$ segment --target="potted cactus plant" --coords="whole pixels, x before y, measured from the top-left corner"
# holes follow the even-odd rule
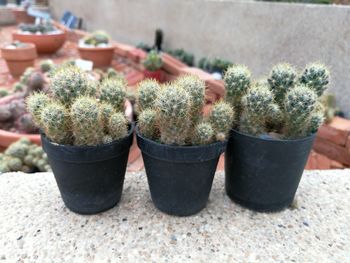
[[[55,70],[52,76],[50,86],[51,96],[41,93],[36,93],[27,98],[27,106],[35,121],[42,131],[41,135],[43,147],[47,155],[64,202],[68,208],[75,212],[83,214],[92,214],[106,210],[116,205],[121,197],[129,150],[133,136],[133,126],[129,124],[123,113],[126,93],[126,81],[121,78],[113,78],[105,79],[98,87],[96,82],[92,81],[78,67],[67,65]]]
[[[1,54],[3,59],[5,60],[10,72],[11,76],[17,77],[23,74],[27,67],[33,67],[35,59],[37,56],[36,48],[34,44],[28,43],[23,43],[19,41],[14,41],[14,42],[1,48]]]
[[[144,74],[145,78],[156,79],[154,80],[161,81],[162,79],[162,73],[161,68],[163,64],[161,56],[160,56],[156,50],[151,50],[148,54],[146,58],[143,63],[144,67],[145,67]]]
[[[227,71],[224,78],[226,90],[226,99],[234,108],[236,113],[234,126],[231,132],[225,156],[226,186],[226,192],[231,199],[244,206],[257,211],[276,211],[281,210],[292,203],[318,128],[324,122],[324,111],[320,98],[329,83],[329,70],[323,65],[316,62],[307,66],[299,76],[295,68],[288,64],[279,64],[273,67],[267,80],[252,81],[249,69],[241,65],[232,66]]]
[[[204,208],[208,199],[217,165],[220,154],[224,151],[226,144],[226,136],[232,124],[234,114],[231,106],[225,102],[221,101],[214,105],[209,116],[203,117],[201,113],[204,103],[205,83],[196,76],[186,75],[180,77],[174,82],[166,84],[162,87],[154,80],[145,80],[138,85],[138,105],[140,112],[137,127],[137,141],[142,153],[152,199],[156,207],[163,212],[174,215],[185,216],[195,214]]]
[[[56,28],[51,22],[46,21],[39,24],[20,24],[17,30],[12,33],[13,40],[16,40],[27,43],[33,43],[36,47],[38,54],[50,54],[54,53],[60,49],[63,45],[66,39],[66,33],[60,29]]]
[[[110,66],[113,58],[114,52],[114,46],[110,42],[110,36],[106,33],[102,31],[97,31],[80,40],[78,48],[81,59],[89,60],[93,62],[93,67],[96,68],[106,67]]]

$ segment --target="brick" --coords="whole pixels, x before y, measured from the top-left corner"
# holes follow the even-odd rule
[[[316,154],[314,151],[311,151],[306,164],[305,169],[308,170],[312,170],[316,169],[317,165]]]
[[[144,59],[146,58],[147,54],[146,52],[140,49],[136,48],[135,48],[131,50],[128,50],[126,53],[126,55],[127,57],[135,62],[139,63]]]
[[[217,167],[217,171],[223,171],[225,167],[224,167],[225,165],[224,154],[222,154],[219,159]]]
[[[327,157],[321,154],[317,153],[316,152],[317,169],[324,170],[330,169],[331,167],[331,160]]]
[[[113,41],[112,42],[112,43],[115,47],[115,53],[119,55],[119,56],[126,57],[127,57],[128,52],[129,52],[136,48],[130,45],[120,43]]]
[[[344,146],[346,143],[348,136],[349,133],[345,131],[336,129],[337,128],[332,127],[327,124],[325,124],[320,127],[317,134],[317,137],[328,140],[338,145]]]
[[[345,167],[343,164],[334,160],[331,160],[330,168],[333,169],[344,169]]]
[[[209,80],[213,80],[213,76],[210,74],[198,68],[194,67],[185,67],[180,69],[180,74],[192,74],[197,76],[203,80],[203,81],[207,82]]]
[[[170,73],[177,76],[180,74],[181,74],[181,69],[187,67],[187,65],[170,55],[166,53],[163,53],[162,56],[163,65],[162,68],[169,73]]]
[[[350,165],[350,154],[349,150],[344,147],[335,144],[327,140],[317,137],[314,144],[313,149],[317,152],[322,154],[334,160],[345,164]]]
[[[222,80],[208,79],[207,81],[206,79],[206,84],[209,90],[210,89],[213,93],[217,94],[217,99],[224,97],[225,93],[225,91],[224,82]]]

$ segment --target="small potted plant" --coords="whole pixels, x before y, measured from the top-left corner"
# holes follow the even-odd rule
[[[137,141],[142,153],[152,199],[157,208],[166,213],[179,216],[187,216],[197,213],[206,206],[220,154],[224,151],[226,144],[226,136],[232,124],[233,118],[233,110],[230,105],[225,102],[221,101],[214,105],[209,116],[203,117],[201,113],[205,99],[205,83],[196,76],[186,75],[162,87],[154,80],[145,80],[138,85],[138,105],[140,112],[137,127]]]
[[[36,49],[34,44],[28,43],[23,43],[19,41],[14,41],[14,42],[1,48],[1,54],[3,59],[5,60],[10,72],[11,76],[17,77],[23,74],[27,67],[34,67],[34,62],[37,57]]]
[[[92,214],[106,210],[116,205],[121,197],[128,156],[129,150],[133,137],[133,126],[129,124],[123,113],[124,109],[126,80],[119,78],[112,78],[106,79],[99,85],[95,82],[90,80],[80,69],[74,66],[65,66],[55,70],[51,79],[50,89],[52,96],[41,93],[32,94],[27,100],[27,106],[35,121],[42,131],[41,135],[43,147],[46,153],[64,202],[68,208],[75,212],[83,214]]]
[[[225,155],[226,191],[230,198],[240,204],[254,210],[261,211],[279,211],[291,204],[293,200],[312,146],[317,130],[324,120],[324,109],[321,103],[320,97],[326,89],[329,82],[329,71],[323,64],[315,63],[307,66],[299,76],[295,68],[288,64],[279,64],[274,66],[267,80],[252,82],[250,72],[247,67],[240,65],[230,67],[227,71],[224,78],[226,90],[226,100],[231,103],[235,110],[236,116],[236,121],[231,133]]]
[[[144,72],[144,76],[147,78],[155,79],[156,80],[161,81],[162,77],[162,73],[161,68],[163,64],[161,56],[155,50],[151,50],[148,54],[146,58],[143,63],[143,64],[145,68]]]
[[[56,28],[51,22],[46,21],[39,24],[21,24],[17,30],[12,34],[14,40],[16,40],[27,43],[33,43],[36,47],[38,53],[50,54],[54,53],[60,49],[63,45],[65,41],[66,37],[66,33],[60,29]]]
[[[113,58],[114,52],[114,46],[110,42],[110,36],[106,33],[102,31],[96,31],[90,35],[80,40],[78,48],[81,59],[89,60],[93,62],[93,67],[95,68],[106,67],[110,66]]]

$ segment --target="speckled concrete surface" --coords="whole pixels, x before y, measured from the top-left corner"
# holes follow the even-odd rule
[[[75,214],[65,208],[61,200],[52,174],[22,174],[16,173],[0,175],[0,262],[259,262],[350,262],[350,170],[334,171],[310,171],[305,173],[300,186],[294,206],[280,213],[274,214],[260,214],[244,209],[230,201],[223,191],[223,173],[217,173],[207,208],[195,216],[184,218],[170,217],[156,210],[152,204],[144,173],[127,173],[122,200],[118,206],[104,213],[93,216],[83,216]]]

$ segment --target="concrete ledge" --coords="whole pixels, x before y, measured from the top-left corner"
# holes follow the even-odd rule
[[[144,173],[127,173],[122,200],[118,206],[104,213],[93,216],[83,216],[72,213],[64,207],[52,174],[48,173],[30,174],[11,173],[0,175],[0,262],[226,262],[273,262],[347,262],[350,256],[350,170],[330,170],[305,172],[293,207],[276,214],[259,214],[245,209],[231,202],[225,194],[223,186],[223,173],[217,173],[207,208],[197,215],[186,218],[180,218],[168,216],[156,210],[151,202],[145,175]]]

